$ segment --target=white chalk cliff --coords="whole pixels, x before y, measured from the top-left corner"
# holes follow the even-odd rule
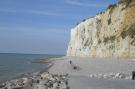
[[[110,5],[106,11],[102,12],[94,17],[95,18],[90,18],[83,21],[75,27],[71,29],[71,37],[67,52],[67,56],[71,56],[90,57],[102,57],[100,58],[107,57],[120,57],[124,58],[135,57],[135,0],[126,0],[122,2],[117,3],[119,4]]]

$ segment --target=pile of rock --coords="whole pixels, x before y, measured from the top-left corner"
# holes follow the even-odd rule
[[[131,80],[132,79],[132,75],[128,75],[123,73],[110,73],[108,74],[90,74],[90,78],[94,78],[107,79],[126,79],[127,81],[127,79]]]
[[[0,89],[70,89],[68,85],[68,81],[67,77],[69,76],[65,75],[56,75],[50,74],[46,72],[45,72],[41,74],[32,74],[32,76],[26,78],[22,78],[9,81],[7,81],[7,82],[0,85]]]

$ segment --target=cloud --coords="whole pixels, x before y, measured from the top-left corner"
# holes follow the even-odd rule
[[[28,10],[24,12],[32,14],[45,15],[50,15],[55,16],[59,16],[59,14],[57,13],[47,11],[43,11],[33,10]]]
[[[97,4],[92,3],[88,3],[84,2],[86,3],[75,0],[66,0],[66,3],[70,5],[78,6],[85,7],[106,7],[106,4],[99,4],[95,3]]]
[[[52,16],[59,16],[60,14],[53,12],[47,11],[33,10],[20,10],[6,9],[0,9],[0,12],[13,13],[19,13],[32,14],[39,15]]]
[[[59,34],[58,37],[61,33],[61,35],[64,34],[64,35],[69,33],[66,33],[70,31],[69,30],[65,30],[65,28],[62,28],[58,27],[60,28],[46,27],[38,27],[34,26],[36,27],[30,26],[24,26],[26,25],[22,26],[18,24],[12,24],[12,26],[6,25],[4,26],[0,25],[0,31],[3,32],[23,32],[21,33],[26,32],[27,33],[28,32],[32,32],[36,34],[41,33],[45,34],[45,33],[49,34],[47,33],[58,34]]]

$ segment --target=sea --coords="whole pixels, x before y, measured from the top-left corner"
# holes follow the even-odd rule
[[[39,63],[35,63],[35,61],[38,62],[36,61],[45,60],[50,58],[54,58],[64,56],[62,55],[56,55],[40,54],[26,54],[10,53],[0,53],[0,83],[5,82],[9,80],[14,79],[22,75],[26,75],[25,74],[39,71],[47,69],[48,65],[47,64]]]

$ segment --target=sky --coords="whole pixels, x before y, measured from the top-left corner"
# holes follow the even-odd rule
[[[0,53],[22,53],[43,54],[66,54],[66,52],[70,38],[70,29],[74,27],[75,27],[76,24],[80,22],[84,19],[89,18],[94,16],[98,13],[106,9],[106,7],[110,4],[116,3],[118,1],[116,0],[0,0]]]

